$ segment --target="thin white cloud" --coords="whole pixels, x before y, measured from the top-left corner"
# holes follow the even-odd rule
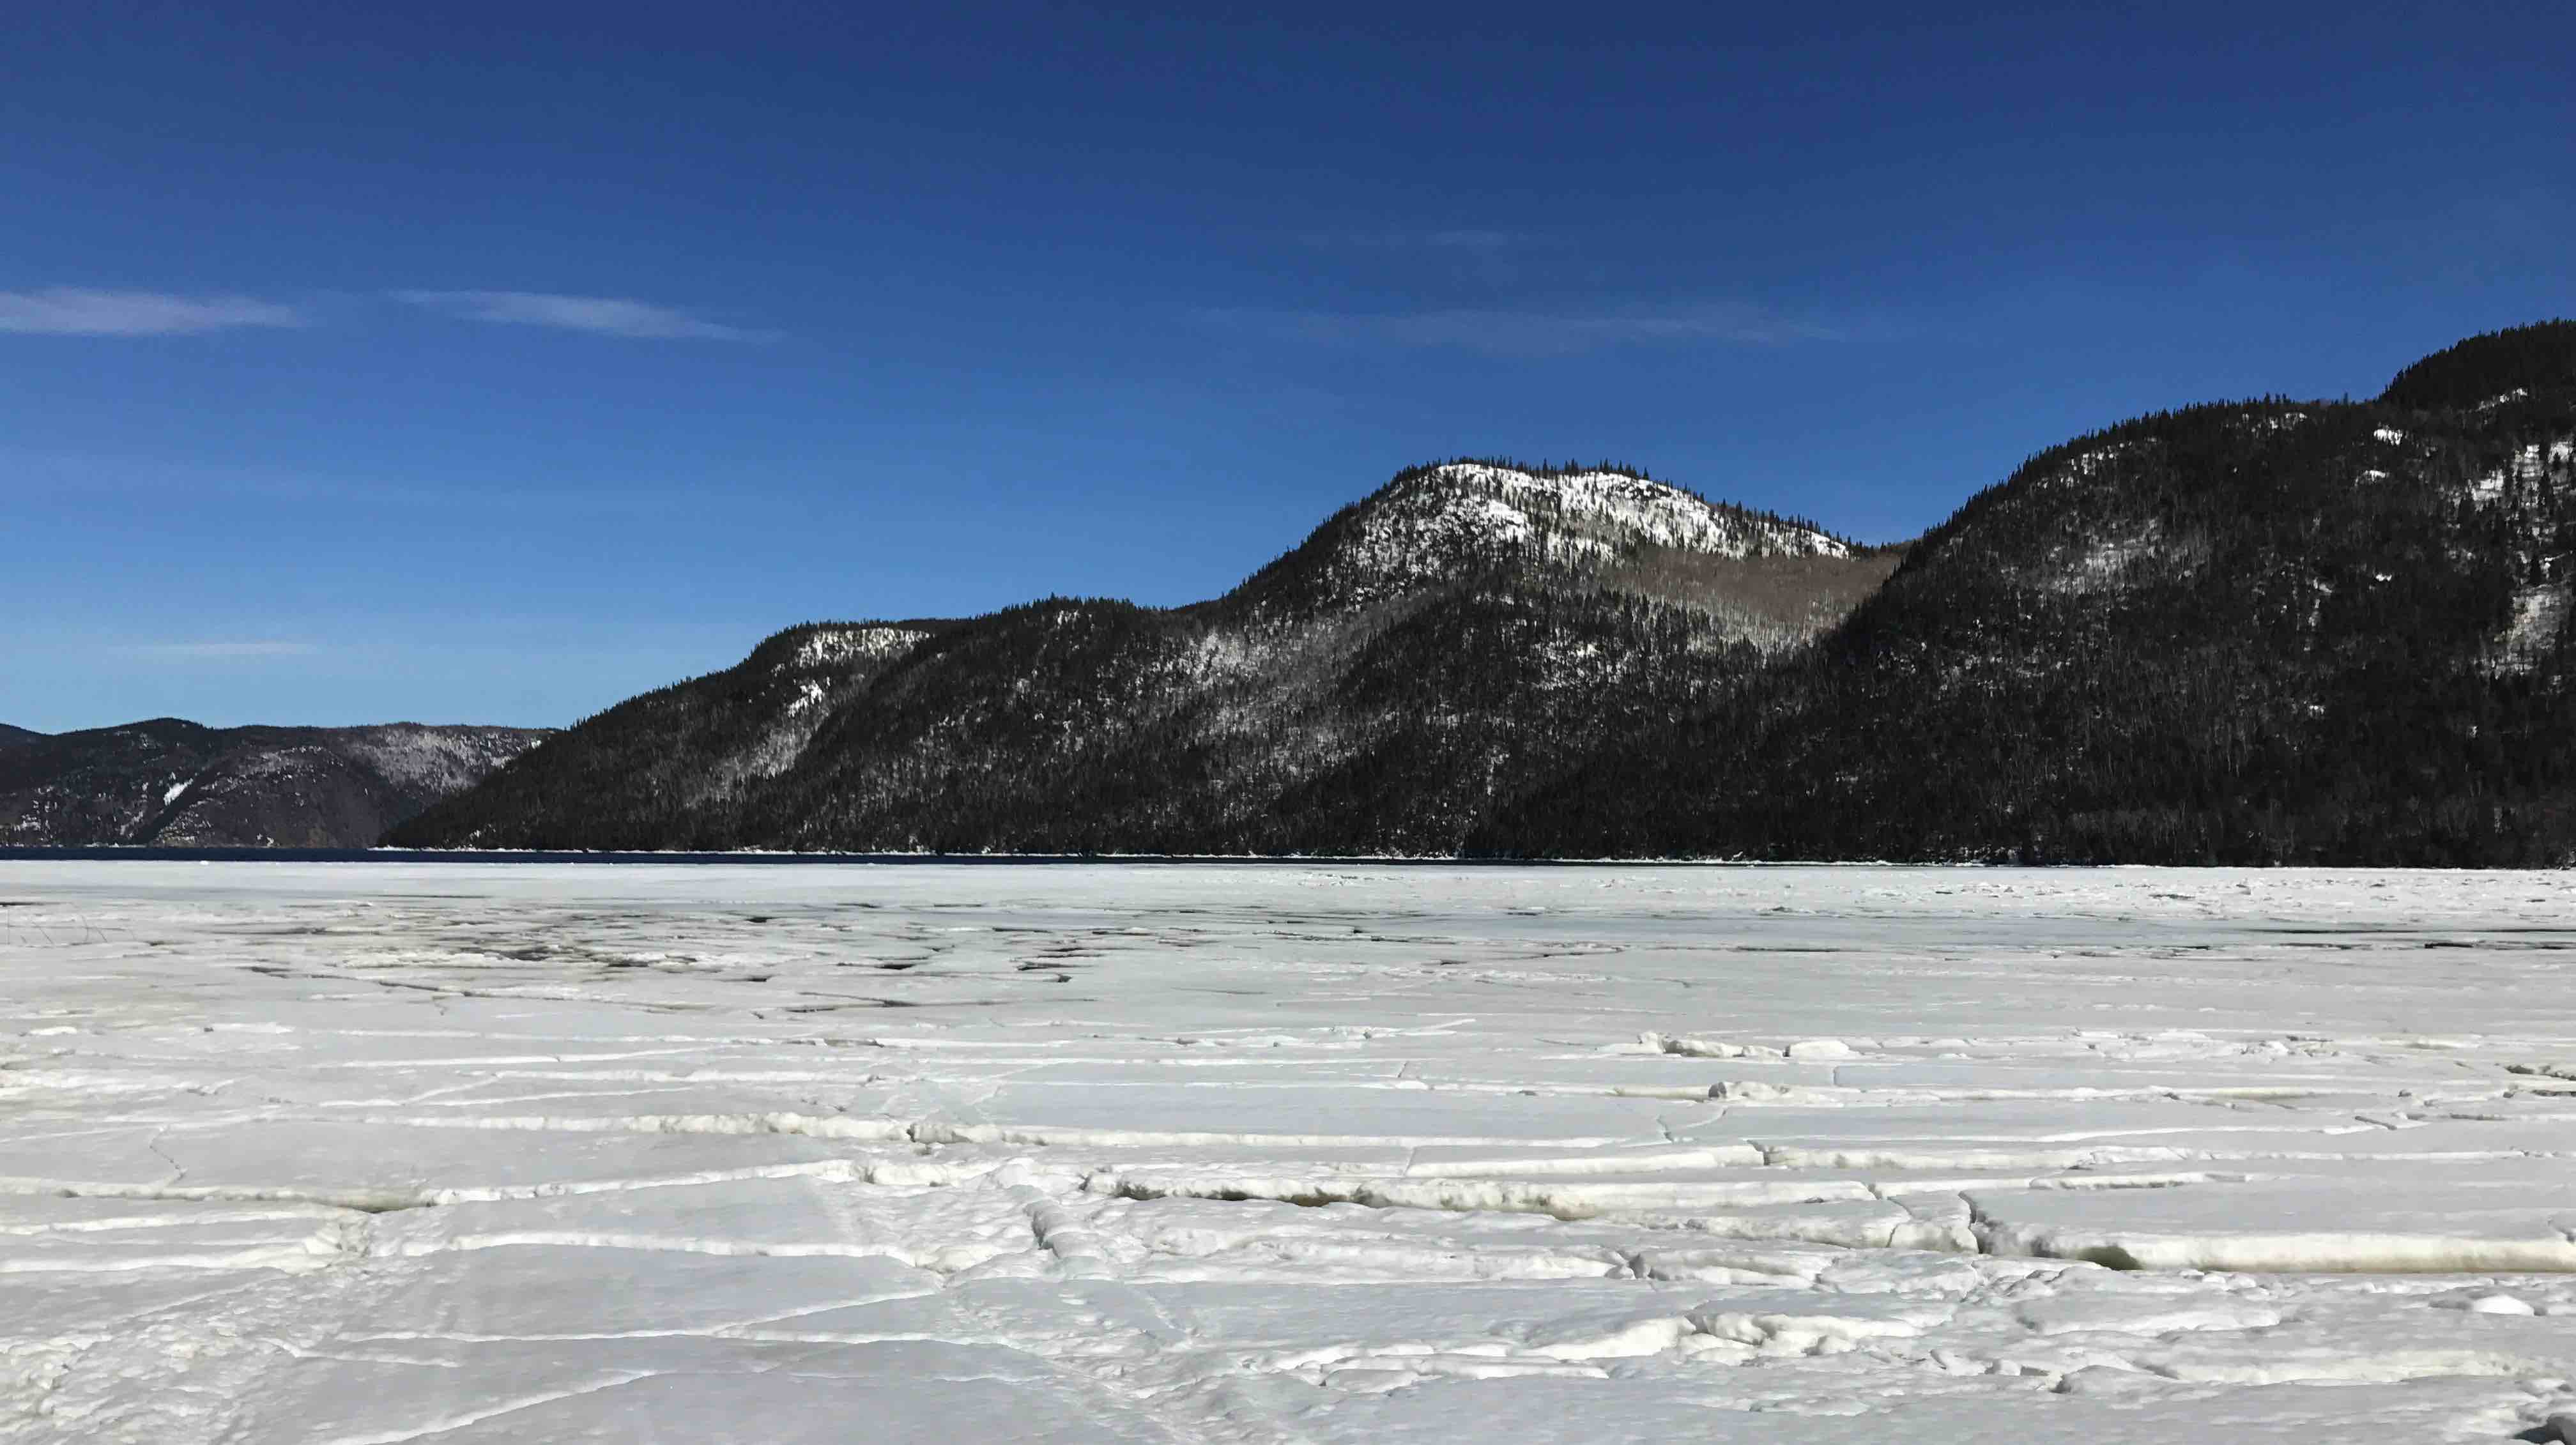
[[[1843,339],[1837,330],[1732,304],[1660,312],[1634,311],[1580,313],[1461,308],[1405,313],[1363,313],[1232,310],[1206,311],[1201,316],[1215,323],[1264,331],[1284,339],[1343,344],[1366,343],[1458,349],[1504,356],[1560,356],[1631,344],[1709,343],[1760,346]]]
[[[292,307],[241,296],[190,297],[163,293],[58,287],[34,291],[0,292],[0,332],[51,335],[134,336],[194,334],[244,327],[293,327],[305,324],[306,318]]]
[[[534,325],[623,338],[752,341],[773,339],[774,334],[705,320],[678,309],[627,298],[579,296],[515,291],[441,291],[407,290],[390,293],[398,300],[462,319],[507,324]]]
[[[311,655],[321,650],[312,643],[281,640],[238,640],[156,643],[133,646],[122,650],[141,657],[166,660],[229,660]]]

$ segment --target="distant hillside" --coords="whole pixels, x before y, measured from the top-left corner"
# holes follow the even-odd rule
[[[0,724],[0,749],[39,740],[46,735],[12,725]]]
[[[759,847],[983,851],[1450,851],[1528,779],[1557,771],[1607,735],[1707,703],[1717,689],[1838,620],[1895,566],[1895,552],[1859,548],[1810,524],[1714,502],[1622,468],[1549,468],[1473,459],[1407,469],[1221,599],[1175,610],[1057,597],[972,620],[806,625],[772,637],[738,667],[646,694],[574,727],[471,792],[395,831],[412,846]]]
[[[546,735],[540,730],[401,724],[348,728],[251,727],[215,729],[176,719],[155,720],[49,736],[31,734],[0,751],[0,845],[99,845],[364,847],[432,803],[463,791]]]
[[[2576,859],[2576,644],[2568,624],[2576,564],[2576,323],[2556,322],[2472,339],[2410,367],[2370,403],[2226,403],[2142,418],[2043,452],[1922,539],[1887,585],[1812,651],[1774,663],[1705,709],[1648,724],[1502,810],[1472,840],[1481,852],[2069,861],[2540,864]]]

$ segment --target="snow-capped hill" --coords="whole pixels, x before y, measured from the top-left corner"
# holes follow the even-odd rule
[[[1563,470],[1464,459],[1407,469],[1380,490],[1329,519],[1295,550],[1252,579],[1244,591],[1256,597],[1272,596],[1293,577],[1325,605],[1366,604],[1409,589],[1503,568],[1601,570],[1652,553],[1701,559],[1806,558],[1844,559],[1855,554],[1852,545],[1820,529],[1774,515],[1711,501],[1683,489],[1616,469]]]
[[[1550,531],[1576,546],[1618,550],[1648,544],[1717,556],[1848,556],[1850,545],[1820,530],[1759,512],[1713,503],[1687,491],[1645,478],[1609,470],[1553,474],[1478,463],[1453,463],[1436,467],[1398,487],[1454,514],[1464,510],[1521,537]]]

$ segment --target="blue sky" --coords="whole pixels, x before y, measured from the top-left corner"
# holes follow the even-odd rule
[[[2471,332],[2576,311],[2576,22],[2562,4],[2034,6],[1589,6],[1109,6],[92,4],[13,13],[0,52],[0,607],[0,720],[53,731],[171,713],[210,722],[569,721],[650,686],[729,664],[777,627],[815,617],[963,615],[1058,591],[1174,604],[1217,593],[1406,463],[1461,453],[1623,458],[1717,496],[1798,513],[1871,541],[1914,534],[2035,450],[2143,410],[2227,396],[2371,394],[2403,363]]]

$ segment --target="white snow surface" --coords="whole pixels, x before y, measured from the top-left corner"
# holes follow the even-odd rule
[[[0,862],[0,1440],[89,1442],[1198,1441],[2504,1441],[2576,1406],[2576,880],[2564,874],[1248,865],[507,866]]]

